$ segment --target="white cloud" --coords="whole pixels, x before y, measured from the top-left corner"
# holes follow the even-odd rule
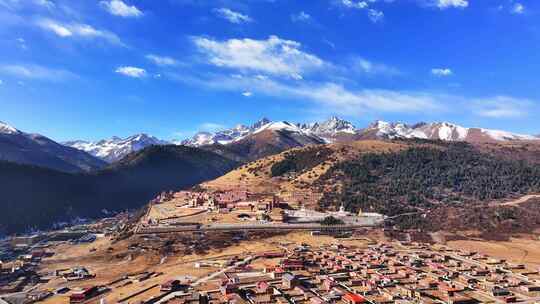
[[[426,110],[437,111],[443,108],[439,102],[438,97],[429,94],[401,92],[388,90],[350,89],[341,84],[333,82],[293,82],[282,80],[275,80],[271,79],[261,80],[254,77],[245,77],[239,78],[228,76],[212,75],[204,77],[188,77],[184,75],[174,75],[172,79],[193,85],[218,90],[222,90],[235,92],[249,88],[249,92],[262,94],[268,96],[285,99],[293,99],[315,103],[318,109],[323,109],[333,113],[345,115],[358,115],[368,112],[384,112],[407,113],[421,112]]]
[[[382,11],[372,8],[370,8],[370,4],[377,2],[377,0],[356,1],[354,0],[341,0],[340,2],[336,2],[340,5],[347,8],[354,9],[363,10],[367,10],[367,15],[370,21],[374,23],[378,23],[384,19],[384,14]]]
[[[381,11],[380,11],[373,9],[369,9],[368,12],[368,16],[370,20],[374,23],[376,23],[382,21],[384,18],[384,13]]]
[[[247,15],[242,14],[238,12],[230,10],[229,8],[220,8],[214,10],[217,16],[227,20],[232,23],[237,24],[247,23],[253,21],[252,18]]]
[[[44,7],[50,10],[54,9],[56,6],[53,1],[47,0],[34,0],[34,2],[36,5]]]
[[[73,35],[73,32],[66,26],[49,19],[43,19],[38,22],[38,25],[42,28],[53,32],[57,35],[61,37],[68,37]]]
[[[100,1],[100,5],[105,9],[111,14],[116,16],[127,17],[140,17],[144,14],[136,6],[132,5],[128,5],[120,0],[110,0],[108,1]]]
[[[45,8],[51,10],[55,8],[57,8],[56,7],[55,3],[51,0],[0,0],[0,6],[2,6],[6,8],[11,10],[15,10],[28,7],[40,7]]]
[[[79,77],[77,75],[69,71],[62,69],[55,69],[33,64],[14,64],[12,65],[6,65],[0,66],[0,73],[6,74],[18,78],[22,78],[32,80],[43,80],[55,82],[71,80]]]
[[[297,14],[295,14],[291,15],[291,20],[294,22],[310,22],[313,20],[312,16],[307,13],[306,13],[303,11],[302,11]]]
[[[340,3],[344,6],[350,8],[360,9],[364,9],[368,7],[369,5],[367,1],[363,1],[347,0],[342,0]]]
[[[151,61],[155,64],[161,66],[174,66],[178,64],[178,61],[175,59],[170,57],[164,56],[160,56],[152,54],[149,54],[145,56],[147,59]]]
[[[246,91],[241,94],[245,97],[250,97],[254,94],[253,93],[249,91]]]
[[[447,68],[433,68],[431,71],[432,74],[439,77],[444,77],[453,75],[453,71],[451,69]]]
[[[428,111],[432,113],[458,113],[462,114],[464,110],[476,116],[489,118],[508,119],[520,118],[536,111],[537,103],[531,100],[505,96],[500,96],[480,98],[472,98],[456,95],[451,95],[418,91],[407,91],[376,89],[351,89],[342,84],[331,82],[292,82],[270,79],[259,79],[255,77],[238,77],[219,75],[208,75],[196,77],[179,74],[170,78],[185,83],[209,89],[256,94],[256,93],[285,100],[296,100],[304,102],[311,102],[316,110],[334,114],[360,116],[369,113],[424,113]],[[249,87],[249,91],[244,89]]]
[[[51,19],[41,19],[37,21],[37,25],[43,29],[52,32],[58,36],[63,38],[72,37],[78,37],[86,39],[92,39],[97,38],[102,39],[112,44],[119,45],[124,45],[118,36],[115,34],[106,30],[100,30],[96,29],[91,26],[86,24],[76,23],[65,24]]]
[[[483,117],[492,118],[517,118],[527,116],[533,103],[532,101],[526,99],[522,99],[506,96],[494,96],[496,97],[489,98],[477,99],[472,101],[472,105],[476,114]]]
[[[523,14],[525,12],[525,8],[523,4],[519,3],[515,3],[512,7],[511,9],[511,13],[516,14]]]
[[[0,79],[0,85],[3,85],[3,80]]]
[[[123,75],[128,77],[137,78],[142,78],[146,76],[147,74],[146,70],[141,68],[130,66],[121,66],[116,69],[115,72]]]
[[[468,1],[469,0],[435,0],[434,5],[441,9],[454,8],[467,8],[469,4]]]
[[[332,83],[326,83],[299,87],[295,88],[282,88],[290,91],[291,94],[301,98],[305,98],[309,99],[333,109],[341,114],[352,113],[358,114],[368,111],[399,112],[419,112],[428,109],[435,109],[439,107],[436,100],[429,95],[415,94],[386,90],[369,90],[365,89],[359,90],[349,90],[340,84]]]
[[[282,39],[276,36],[271,36],[266,40],[240,39],[232,39],[224,41],[219,41],[207,38],[199,37],[195,37],[193,40],[195,44],[203,54],[205,54],[209,63],[220,67],[257,72],[261,72],[278,76],[284,76],[296,79],[302,79],[302,75],[316,69],[320,69],[326,65],[325,62],[316,56],[305,52],[301,50],[301,43],[294,41]]]
[[[365,74],[374,75],[384,75],[393,76],[401,74],[401,73],[397,68],[393,67],[383,64],[379,63],[375,63],[366,59],[359,57],[355,57],[348,66],[350,70],[358,72]]]
[[[18,46],[23,50],[27,50],[28,48],[26,42],[24,38],[17,38],[16,41]]]

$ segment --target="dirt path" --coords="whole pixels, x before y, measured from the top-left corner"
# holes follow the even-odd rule
[[[506,202],[499,205],[501,206],[516,206],[526,202],[531,199],[538,198],[540,198],[540,195],[538,194],[534,194],[536,195],[526,195],[522,197],[512,201]]]

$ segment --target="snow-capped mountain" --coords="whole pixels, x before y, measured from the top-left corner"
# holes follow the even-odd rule
[[[115,162],[130,153],[138,151],[152,145],[163,145],[172,144],[196,147],[208,147],[212,145],[231,146],[241,146],[245,148],[248,142],[252,151],[257,143],[264,145],[273,142],[273,147],[292,147],[300,145],[367,139],[381,139],[416,138],[438,140],[479,142],[519,140],[538,140],[538,137],[511,133],[504,131],[476,128],[467,128],[447,122],[421,123],[410,125],[402,123],[393,123],[382,121],[376,121],[363,129],[358,129],[351,123],[336,117],[332,117],[325,121],[309,123],[293,123],[285,121],[274,121],[264,118],[249,126],[240,124],[233,128],[212,132],[199,132],[189,139],[169,142],[144,134],[139,134],[124,138],[115,137],[95,142],[79,141],[66,142],[65,145],[79,149],[108,162]],[[17,132],[15,128],[2,124],[0,130],[7,132]],[[287,144],[283,144],[286,140],[290,140]]]
[[[7,134],[17,134],[21,133],[20,131],[13,127],[8,124],[1,121],[0,122],[0,133]]]
[[[266,118],[260,120],[250,126],[240,125],[234,128],[213,133],[209,132],[200,132],[191,138],[180,142],[184,145],[199,147],[207,145],[218,144],[226,145],[240,140],[248,136],[262,132],[266,130],[281,131],[285,131],[312,137],[316,137],[326,142],[333,142],[336,135],[343,134],[356,134],[355,128],[351,123],[336,117],[332,117],[326,121],[306,124],[292,123],[285,121],[279,121],[273,122]]]
[[[243,125],[239,125],[234,128],[220,131],[212,133],[210,132],[200,132],[194,135],[191,139],[187,139],[181,142],[182,145],[193,146],[199,146],[210,145],[218,143],[223,145],[228,144],[246,136],[254,131],[254,126],[250,127]]]
[[[320,136],[327,135],[334,135],[340,133],[345,133],[354,134],[356,133],[356,129],[353,124],[347,121],[338,118],[334,116],[327,120],[323,122],[316,122],[307,124],[303,124],[299,125],[299,127],[312,133]]]
[[[420,123],[413,125],[409,125],[401,123],[392,123],[381,121],[376,121],[364,129],[359,132],[365,137],[373,136],[372,137],[389,139],[402,138],[416,138],[436,140],[453,141],[483,142],[496,141],[527,140],[536,140],[539,138],[529,135],[517,134],[505,131],[477,128],[468,128],[446,122],[424,123]]]
[[[343,120],[334,116],[329,119],[325,121],[321,122],[317,122],[306,124],[297,124],[303,131],[308,133],[319,137],[328,143],[344,139],[354,139],[354,135],[357,135],[357,130],[353,124],[345,120]]]
[[[107,164],[85,152],[69,147],[60,144],[42,135],[26,133],[4,122],[0,122],[0,160],[8,161],[21,164],[25,164],[54,169],[67,172],[75,172],[88,171],[102,168]]]
[[[266,118],[264,118],[250,126],[238,125],[232,129],[228,129],[215,132],[200,132],[196,134],[191,138],[180,142],[180,144],[190,146],[197,147],[215,144],[219,144],[224,145],[237,141],[253,133],[257,130],[269,124],[271,122]]]
[[[64,145],[72,147],[89,153],[92,155],[108,162],[114,162],[121,159],[129,153],[138,151],[152,145],[163,145],[170,144],[169,142],[160,140],[158,138],[144,134],[137,134],[124,138],[116,137],[116,136],[106,140],[102,140],[95,142],[81,141],[81,140],[65,142]]]

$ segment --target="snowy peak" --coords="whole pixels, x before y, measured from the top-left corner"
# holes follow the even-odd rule
[[[451,123],[445,122],[436,122],[438,123],[425,124],[417,127],[414,129],[427,136],[424,138],[432,139],[436,139],[446,141],[466,141],[469,131],[469,129]]]
[[[4,122],[0,122],[0,160],[8,161],[20,164],[25,164],[48,168],[70,173],[99,169],[105,166],[104,162],[82,151],[68,147],[58,143],[51,139],[39,134],[34,134],[23,132]]]
[[[334,116],[327,120],[323,122],[317,122],[309,124],[300,125],[301,128],[310,132],[315,135],[322,136],[335,135],[339,133],[356,134],[356,129],[352,123],[346,121]]]
[[[207,145],[218,144],[225,145],[236,142],[251,135],[260,133],[267,130],[274,131],[282,131],[294,133],[303,136],[311,137],[324,142],[332,142],[335,135],[342,134],[355,134],[357,129],[349,122],[340,119],[335,116],[323,122],[318,122],[307,124],[292,123],[285,121],[276,121],[274,122],[267,118],[263,118],[248,127],[244,125],[239,125],[235,128],[223,130],[214,133],[208,132],[199,132],[189,139],[182,141],[181,144],[185,145],[198,147]]]
[[[411,125],[399,122],[389,122],[378,120],[372,123],[366,129],[358,129],[351,123],[337,117],[331,117],[325,121],[309,123],[293,123],[285,121],[272,121],[265,117],[250,125],[239,124],[232,128],[211,132],[199,132],[192,137],[181,141],[166,142],[145,134],[137,134],[126,138],[114,137],[96,142],[78,141],[68,142],[64,144],[87,152],[109,162],[117,161],[132,152],[138,151],[152,145],[158,145],[175,144],[196,147],[207,146],[216,144],[223,145],[233,144],[265,131],[271,131],[275,133],[286,133],[299,142],[314,143],[329,143],[343,141],[349,141],[361,139],[384,139],[413,138],[452,141],[483,142],[521,140],[540,140],[537,137],[512,133],[503,131],[475,128],[468,128],[447,122],[438,122],[428,123],[422,122]],[[9,130],[13,132],[14,128],[0,127],[0,130]],[[280,134],[275,134],[278,138]]]
[[[476,129],[479,130],[483,134],[497,141],[502,141],[523,140],[537,140],[540,138],[530,135],[518,134],[505,131],[498,130],[482,129]]]
[[[123,138],[117,137],[115,136],[109,139],[95,142],[81,141],[80,140],[67,142],[63,143],[66,145],[81,150],[85,151],[92,155],[102,159],[108,162],[113,162],[118,160],[130,153],[138,151],[152,145],[165,145],[170,143],[158,139],[158,138],[142,133]]]
[[[401,123],[391,123],[383,121],[376,121],[362,131],[364,134],[375,133],[378,138],[394,139],[399,138],[416,138],[436,140],[451,141],[485,142],[494,141],[527,140],[534,140],[538,138],[532,136],[512,133],[504,131],[475,128],[468,128],[447,122],[421,123],[413,125],[409,125]]]
[[[20,134],[21,132],[15,128],[4,122],[0,121],[0,133],[7,134]]]
[[[300,133],[304,133],[304,132],[301,128],[294,124],[290,123],[286,121],[280,121],[278,122],[271,122],[264,125],[259,128],[253,132],[254,134],[262,132],[266,130],[279,131],[286,131]]]
[[[391,139],[400,138],[428,138],[424,132],[419,131],[414,128],[407,125],[399,122],[393,123],[377,120],[368,126],[363,132],[374,132],[376,137],[381,138]],[[426,125],[420,124],[421,127]]]
[[[224,145],[235,141],[251,133],[253,127],[249,127],[242,125],[238,125],[231,129],[222,130],[214,133],[210,132],[200,132],[196,133],[193,137],[180,142],[180,144],[190,146],[198,147],[208,145],[216,144],[220,144]]]
[[[271,119],[270,121],[269,119],[265,117],[255,123],[249,129],[256,130],[267,124],[271,123]]]

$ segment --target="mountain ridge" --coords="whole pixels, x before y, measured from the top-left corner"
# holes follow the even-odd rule
[[[23,232],[32,229],[48,229],[56,222],[68,221],[77,217],[86,218],[98,218],[104,215],[102,209],[118,212],[141,207],[162,191],[177,190],[193,186],[201,182],[218,177],[235,168],[238,163],[212,152],[192,147],[168,145],[166,146],[152,146],[130,154],[121,161],[98,171],[79,173],[69,173],[47,168],[4,161],[0,161],[0,191],[2,198],[0,205],[3,211],[0,215],[0,235]]]
[[[63,144],[89,153],[94,156],[104,160],[110,163],[120,160],[131,152],[136,152],[152,145],[166,145],[170,143],[144,133],[140,133],[124,138],[114,136],[109,139],[100,140],[95,142],[78,140],[64,142]]]
[[[77,172],[97,170],[105,167],[106,163],[99,159],[94,157],[83,151],[57,143],[51,139],[39,134],[32,134],[21,131],[14,127],[6,123],[0,122],[0,160],[9,161],[24,164],[39,166],[58,170],[66,172]]]
[[[342,142],[366,139],[384,139],[413,138],[452,141],[481,142],[511,141],[518,140],[540,140],[537,136],[519,134],[505,131],[480,128],[469,128],[448,122],[421,122],[413,124],[376,120],[364,128],[358,128],[348,121],[334,116],[324,121],[308,123],[294,123],[286,121],[272,121],[267,118],[263,118],[250,125],[239,124],[232,128],[220,130],[212,132],[208,131],[199,132],[190,138],[182,140],[166,141],[143,133],[134,135],[124,138],[114,137],[110,139],[93,142],[83,141],[71,141],[63,143],[69,146],[83,150],[110,163],[117,161],[131,152],[135,152],[152,145],[163,145],[172,144],[196,147],[204,147],[211,150],[220,150],[219,146],[227,146],[244,145],[247,141],[255,139],[254,135],[264,130],[283,131],[294,135],[298,138],[303,137],[309,144]],[[287,145],[286,148],[291,148],[297,145]],[[280,133],[273,133],[279,137]],[[237,155],[233,157],[241,157]]]

